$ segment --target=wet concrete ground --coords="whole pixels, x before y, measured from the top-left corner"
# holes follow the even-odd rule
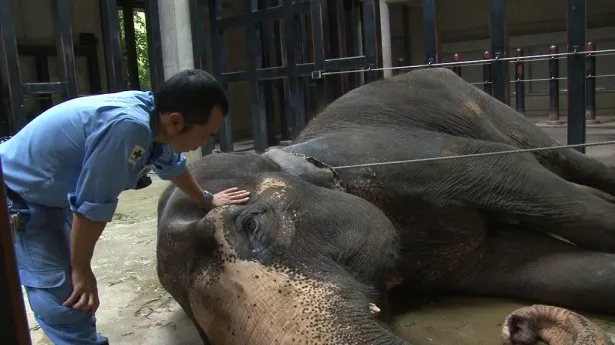
[[[98,280],[101,303],[97,316],[100,331],[109,337],[111,345],[137,344],[152,345],[192,345],[201,344],[195,330],[178,306],[160,286],[156,277],[155,266],[155,219],[158,196],[167,183],[154,178],[152,186],[140,191],[129,191],[122,194],[115,219],[107,228],[97,246],[93,262],[93,268]],[[413,344],[467,345],[498,344],[501,323],[508,313],[526,304],[503,300],[476,298],[442,298],[424,304],[395,319],[392,326],[395,332]],[[615,165],[615,146],[588,147],[587,153]],[[615,129],[587,129],[587,142],[615,140]],[[34,345],[51,344],[34,320],[28,307],[28,316]],[[615,337],[615,318],[601,317],[597,315],[587,315],[611,334]],[[566,143],[566,128],[545,128],[562,143]]]

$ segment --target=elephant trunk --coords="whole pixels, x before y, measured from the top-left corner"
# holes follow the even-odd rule
[[[502,340],[504,345],[521,344],[534,344],[539,340],[551,345],[614,345],[609,337],[604,333],[600,327],[586,318],[578,314],[566,309],[552,306],[540,305],[532,305],[534,306],[525,307],[518,309],[509,314],[503,323],[502,336]]]

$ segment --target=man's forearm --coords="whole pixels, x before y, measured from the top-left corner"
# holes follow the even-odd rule
[[[187,170],[173,179],[172,178],[172,182],[187,195],[197,203],[202,204],[204,200],[204,196],[202,188],[199,185],[196,180],[190,172]]]
[[[71,249],[71,268],[78,270],[86,270],[91,268],[91,261],[93,254],[95,245],[106,225],[106,222],[94,222],[86,218],[82,215],[75,213],[73,219],[70,237]]]

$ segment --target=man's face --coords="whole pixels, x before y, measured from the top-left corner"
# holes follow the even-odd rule
[[[166,142],[172,147],[175,152],[186,152],[196,150],[198,147],[206,145],[210,137],[216,133],[222,125],[224,120],[224,116],[222,110],[219,106],[213,108],[207,123],[203,125],[193,124],[188,131],[182,131],[185,125],[183,121],[183,116],[178,113],[168,114]]]

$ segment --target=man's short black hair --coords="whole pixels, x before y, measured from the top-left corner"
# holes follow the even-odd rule
[[[216,105],[220,106],[225,117],[228,112],[228,101],[222,84],[214,77],[206,71],[198,69],[190,69],[179,72],[161,84],[155,94],[156,110],[159,114],[173,112],[178,112],[182,114],[184,119],[185,125],[184,131],[189,129],[194,124],[202,125],[208,122],[212,110]]]

